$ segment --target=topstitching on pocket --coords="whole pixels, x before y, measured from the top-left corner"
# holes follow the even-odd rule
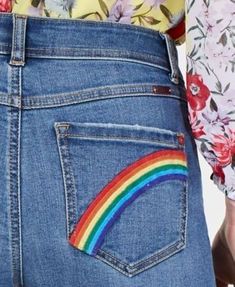
[[[58,145],[61,159],[67,204],[68,240],[72,246],[89,255],[100,259],[129,277],[133,276],[153,266],[181,250],[186,246],[187,193],[187,160],[184,148],[184,134],[177,132],[149,127],[134,125],[125,125],[105,123],[61,123],[55,124]]]

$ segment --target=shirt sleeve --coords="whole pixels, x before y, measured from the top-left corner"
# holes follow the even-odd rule
[[[187,89],[188,111],[188,115],[194,137],[197,145],[203,156],[212,168],[210,178],[228,198],[235,200],[235,4],[234,0],[188,0],[186,3],[186,46],[187,68],[186,83]]]

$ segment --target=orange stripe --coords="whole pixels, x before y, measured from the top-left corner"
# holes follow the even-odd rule
[[[125,182],[126,178],[130,177],[141,169],[147,166],[152,164],[157,158],[159,162],[162,159],[166,160],[172,158],[185,160],[185,156],[183,154],[179,155],[177,151],[177,157],[172,155],[176,153],[171,151],[170,157],[169,152],[165,152],[159,155],[159,154],[153,158],[147,161],[145,157],[126,168],[130,170],[130,172],[124,173],[125,170],[119,173],[119,176],[116,176],[98,195],[90,205],[82,217],[81,221],[77,225],[74,232],[71,237],[70,242],[73,243],[74,241],[78,242],[84,230],[89,224],[92,219],[94,214],[98,211],[103,204],[115,191],[124,182]],[[138,165],[139,161],[143,161],[142,165]],[[138,166],[132,170],[132,169],[129,168],[134,166]],[[164,153],[169,155],[165,157]],[[155,155],[153,154],[149,154],[153,156]],[[81,226],[81,229],[77,228]],[[142,160],[144,159],[146,160],[144,161]],[[150,157],[149,155],[148,158]]]
[[[70,241],[72,243],[79,242],[85,230],[89,224],[96,213],[107,199],[126,181],[126,179],[130,177],[137,172],[147,166],[150,165],[156,161],[160,161],[162,159],[166,160],[171,158],[185,160],[184,154],[179,154],[179,152],[171,151],[170,150],[171,154],[169,156],[169,151],[164,151],[159,156],[159,151],[155,154],[153,153],[135,162],[130,166],[126,169],[121,171],[98,195],[94,200],[89,206],[82,217],[71,236]],[[126,173],[127,169],[130,170]]]

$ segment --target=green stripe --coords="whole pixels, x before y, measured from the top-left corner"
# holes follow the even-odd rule
[[[185,171],[188,169],[185,166],[177,164],[170,164],[155,168],[144,174],[131,183],[125,188],[123,192],[122,192],[115,198],[102,215],[97,222],[93,228],[89,236],[88,237],[83,249],[87,249],[89,246],[90,242],[91,242],[93,237],[105,218],[112,209],[117,203],[120,200],[133,188],[137,185],[142,181],[143,181],[147,178],[152,176],[153,174],[169,169],[180,169]]]

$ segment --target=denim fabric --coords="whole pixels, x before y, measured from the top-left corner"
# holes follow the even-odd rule
[[[0,173],[0,287],[72,287],[170,287],[215,287],[215,281],[209,240],[203,207],[201,177],[196,148],[187,117],[187,105],[183,78],[179,69],[176,48],[170,37],[150,29],[124,24],[94,21],[50,19],[2,13],[0,17]],[[117,198],[120,208],[116,214],[111,213],[101,237],[93,237],[93,243],[97,238],[96,253],[79,245],[70,243],[78,222],[105,188],[110,194],[116,185],[131,183],[133,188],[121,198]],[[151,154],[163,160],[157,162],[162,171],[152,170]],[[138,185],[134,185],[137,174],[134,166],[139,166],[142,177]],[[152,181],[148,181],[143,166],[152,171]],[[132,166],[132,176],[121,177]],[[107,211],[115,206],[106,200]],[[91,219],[95,221],[96,213],[90,213]],[[139,161],[145,162],[141,167]],[[88,224],[84,230],[88,232]]]

